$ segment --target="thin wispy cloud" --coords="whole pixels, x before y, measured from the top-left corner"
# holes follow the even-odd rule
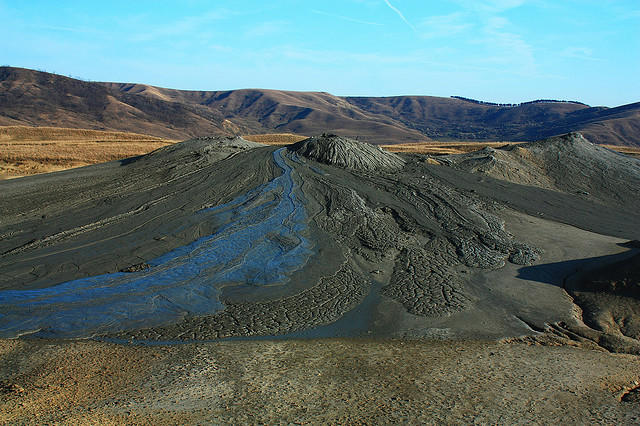
[[[492,0],[485,2],[485,7],[492,9],[496,11],[503,11],[507,10],[521,6],[526,3],[526,0]]]
[[[468,10],[473,10],[488,13],[498,13],[519,7],[525,4],[528,0],[454,0],[454,1]]]
[[[246,37],[255,38],[260,38],[274,35],[275,34],[281,33],[290,25],[285,21],[273,21],[269,22],[264,22],[249,29],[245,34]]]
[[[415,27],[408,21],[401,11],[392,5],[389,0],[384,0],[387,6],[399,16],[413,31],[417,33],[417,31]]]
[[[143,32],[134,33],[130,38],[133,42],[147,42],[166,37],[184,36],[188,36],[192,34],[202,27],[226,18],[231,14],[226,10],[212,10],[210,12],[194,16],[187,16],[177,20],[167,25],[157,27],[157,28]]]
[[[457,61],[445,61],[437,59],[438,55],[433,53],[433,49],[425,50],[417,50],[399,54],[360,53],[341,50],[313,49],[307,49],[289,45],[283,45],[253,53],[263,59],[267,59],[271,61],[282,60],[283,58],[295,60],[297,64],[315,65],[320,64],[328,64],[335,66],[357,63],[364,64],[371,64],[371,68],[382,65],[388,65],[424,68],[426,66],[444,71],[495,71],[495,67],[478,65],[470,63]]]
[[[314,9],[310,11],[315,14],[321,15],[338,19],[350,22],[366,25],[382,26],[385,24],[375,22],[367,21],[340,15],[330,13]]]
[[[560,52],[560,55],[568,58],[572,58],[590,61],[602,61],[601,59],[593,56],[593,50],[589,48],[585,47],[568,47]]]
[[[424,38],[449,37],[453,35],[458,34],[472,27],[472,25],[462,12],[456,12],[449,15],[431,16],[422,21],[418,26],[421,32],[421,36]]]
[[[513,26],[508,19],[498,16],[493,16],[486,21],[483,30],[485,37],[475,40],[475,42],[484,46],[488,49],[488,56],[478,60],[488,64],[491,63],[500,67],[504,71],[504,67],[512,68],[516,72],[524,76],[532,76],[538,74],[538,69],[534,54],[534,50],[532,46],[523,39],[521,35],[510,30]]]

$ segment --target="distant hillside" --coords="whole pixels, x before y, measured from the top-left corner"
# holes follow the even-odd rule
[[[405,126],[394,118],[368,111],[363,111],[343,98],[320,92],[296,92],[258,89],[244,89],[228,91],[183,91],[153,87],[139,84],[102,83],[116,93],[138,96],[165,102],[176,102],[189,105],[204,106],[223,115],[229,124],[227,131],[241,133],[292,133],[312,135],[328,131],[352,137],[360,136],[369,141],[375,142],[390,141],[414,141],[427,139],[423,134]]]
[[[446,98],[419,96],[401,96],[399,97],[360,97],[346,98],[349,102],[362,109],[396,119],[407,127],[417,130],[429,138],[437,140],[445,139],[456,140],[532,141],[580,130],[589,140],[601,144],[640,146],[640,102],[615,108],[591,107],[575,102],[529,102],[514,106],[501,106],[472,102],[456,98]]]
[[[99,83],[87,82],[58,75],[18,68],[0,67],[0,125],[29,125],[113,130],[139,133],[174,139],[182,139],[193,135],[225,132],[221,124],[224,119],[218,112],[204,106],[162,101],[149,97],[117,92]]]
[[[48,73],[12,67],[0,67],[0,125],[58,126],[134,132],[174,139],[185,139],[192,136],[276,133],[316,134],[329,132],[377,143],[401,143],[433,140],[502,141],[531,141],[579,130],[590,140],[600,144],[640,146],[640,102],[614,108],[592,107],[577,102],[551,101],[529,102],[517,105],[499,105],[457,97],[449,98],[421,96],[373,97],[340,97],[322,92],[297,92],[255,89],[224,91],[188,91],[160,88],[141,84],[88,82]]]

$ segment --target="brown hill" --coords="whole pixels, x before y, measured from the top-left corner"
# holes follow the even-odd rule
[[[328,131],[351,137],[361,136],[371,142],[394,141],[413,141],[430,139],[418,131],[407,127],[397,120],[388,116],[369,111],[364,111],[340,97],[321,92],[297,92],[257,89],[244,89],[228,91],[183,91],[160,88],[138,84],[104,83],[105,86],[119,93],[134,94],[148,98],[207,107],[215,111],[220,111],[228,123],[233,123],[233,128],[226,129],[231,132],[244,133],[288,132],[302,134],[319,134]]]
[[[373,143],[400,143],[435,140],[496,141],[530,141],[578,130],[590,140],[600,144],[640,146],[640,102],[613,108],[593,107],[573,102],[537,102],[511,106],[489,104],[456,98],[419,96],[375,97],[340,97],[322,92],[296,92],[258,89],[246,89],[226,91],[189,91],[161,88],[142,84],[86,82],[53,74],[11,67],[0,67],[0,125],[27,125],[75,127],[136,132],[174,139],[203,135],[232,135],[258,133],[283,133],[316,134],[327,132],[363,139]]]
[[[534,102],[511,106],[504,106],[472,102],[460,99],[419,96],[401,96],[399,97],[350,97],[346,100],[364,110],[391,117],[435,140],[447,139],[454,140],[533,141],[578,130],[593,142],[600,144],[640,146],[640,102],[614,108],[594,107],[572,102]]]
[[[202,106],[163,101],[147,96],[140,96],[117,92],[99,83],[87,82],[58,75],[18,68],[0,67],[0,125],[52,126],[104,130],[114,130],[147,134],[170,139],[183,139],[189,135],[213,133],[224,133],[222,126],[223,118],[215,110]]]

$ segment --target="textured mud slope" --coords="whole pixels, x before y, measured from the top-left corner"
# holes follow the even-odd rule
[[[217,315],[193,317],[175,325],[123,334],[119,336],[147,339],[209,339],[242,335],[270,335],[287,334],[336,321],[346,313],[363,303],[367,295],[377,292],[398,302],[411,314],[430,317],[446,316],[466,309],[473,304],[473,297],[465,287],[464,280],[457,275],[456,268],[500,268],[507,260],[526,265],[538,257],[536,249],[512,240],[499,219],[487,211],[481,202],[424,177],[416,177],[401,183],[397,171],[402,162],[399,158],[363,143],[326,135],[293,145],[289,150],[297,155],[291,159],[300,178],[317,246],[331,255],[312,257],[304,270],[306,279],[312,282],[311,288],[284,298],[247,303],[236,298],[226,299],[227,309]],[[324,263],[337,256],[339,260],[323,275],[316,278],[315,263]],[[381,170],[370,172],[371,164],[382,166]],[[336,162],[336,153],[348,157]],[[340,167],[323,164],[339,162]]]
[[[444,157],[443,162],[455,168],[516,183],[550,189],[576,195],[585,200],[592,200],[591,211],[601,208],[609,209],[614,216],[620,210],[637,213],[639,208],[640,161],[590,143],[578,132],[546,140],[499,149],[486,148],[473,153]],[[640,354],[640,295],[638,291],[638,273],[640,266],[637,256],[611,264],[616,260],[593,259],[593,265],[604,264],[595,270],[587,262],[581,272],[566,279],[563,285],[579,309],[578,321],[571,324],[558,324],[548,328],[548,332],[570,339],[575,335],[580,342],[590,345],[594,342],[610,350]],[[638,238],[640,219],[633,215],[629,219],[631,226],[637,228],[618,235],[631,239]],[[566,209],[569,214],[581,215],[574,206]],[[543,202],[547,203],[553,198],[549,197]]]
[[[386,171],[395,171],[399,169],[404,165],[404,161],[397,155],[383,150],[377,146],[359,143],[350,139],[332,135],[323,134],[321,137],[314,137],[304,140],[293,145],[289,149],[307,158],[326,164],[363,172]]]
[[[463,155],[443,157],[443,161],[457,168],[476,173],[481,173],[497,178],[520,184],[529,185],[558,190],[569,193],[579,194],[602,201],[626,204],[636,200],[640,185],[640,160],[615,152],[591,143],[577,132],[528,144],[512,145],[502,149],[489,148]]]
[[[374,290],[402,304],[409,313],[426,316],[448,315],[466,309],[474,302],[455,268],[499,268],[507,261],[525,264],[537,259],[536,249],[512,240],[500,221],[478,200],[425,177],[398,175],[404,160],[363,143],[328,136],[315,138],[290,150],[262,148],[242,152],[257,146],[241,140],[195,140],[163,149],[138,159],[44,177],[28,179],[6,187],[7,201],[3,206],[2,285],[6,290],[0,296],[6,315],[1,318],[6,336],[28,333],[50,336],[84,336],[105,331],[108,323],[115,331],[166,322],[169,326],[139,333],[138,337],[166,339],[285,334],[336,321],[359,304]],[[233,239],[236,261],[203,251],[201,241],[221,241],[228,229],[255,230],[262,221],[261,216],[280,225],[268,225],[264,250],[258,247],[254,234]],[[278,230],[289,222],[278,217],[282,201],[305,202],[294,210],[310,220],[293,226],[289,235]],[[301,241],[307,240],[313,252],[309,262],[298,256],[272,283],[260,277],[271,276],[286,253],[302,251]],[[216,289],[192,288],[193,279],[178,286],[188,267],[207,280]],[[217,267],[198,259],[204,254],[225,265],[225,275],[213,275]],[[281,253],[264,266],[246,259],[268,259],[271,253]],[[153,307],[147,317],[138,317],[151,303]],[[291,172],[290,184],[277,183]],[[121,292],[129,288],[135,289],[134,298]],[[314,161],[337,162],[341,168]],[[274,187],[273,192],[264,193],[262,188]],[[244,215],[253,219],[243,225]],[[49,183],[45,194],[41,182]]]
[[[539,262],[542,249],[512,236],[500,216],[504,207],[494,200],[509,196],[514,208],[564,211],[566,223],[594,216],[596,228],[605,215],[621,236],[631,238],[639,212],[627,212],[622,205],[585,211],[595,204],[574,195],[492,180],[475,183],[473,174],[430,164],[424,156],[397,156],[359,142],[325,134],[286,148],[265,147],[239,139],[196,139],[164,148],[143,157],[0,184],[2,218],[0,248],[0,330],[6,338],[24,334],[54,337],[84,337],[97,334],[119,339],[170,340],[197,340],[241,336],[379,336],[430,335],[440,331],[452,336],[502,337],[534,332],[529,326],[570,318],[570,307],[558,289],[563,276],[555,272],[554,279],[534,293],[499,291],[476,277]]]

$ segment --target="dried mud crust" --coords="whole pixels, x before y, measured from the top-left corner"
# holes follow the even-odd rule
[[[594,329],[605,333],[634,339],[640,343],[640,252],[631,257],[570,278],[565,284],[565,288],[583,312],[582,318],[586,325]]]
[[[549,324],[540,329],[535,330],[542,334],[525,337],[519,340],[548,345],[564,344],[618,353],[640,355],[640,307],[638,303],[640,286],[638,265],[640,264],[640,254],[636,254],[626,259],[591,270],[584,271],[565,280],[564,288],[575,303],[574,319],[571,323],[561,322]]]
[[[394,171],[402,168],[405,160],[393,153],[384,151],[378,146],[367,144],[350,139],[330,134],[324,134],[317,137],[312,137],[296,143],[289,147],[290,150],[302,156],[322,163],[359,171]]]
[[[397,259],[392,282],[383,289],[383,294],[400,302],[412,314],[428,316],[440,316],[450,314],[462,310],[471,303],[471,299],[464,291],[464,287],[461,279],[449,271],[448,265],[457,264],[457,259],[453,256],[447,256],[446,252],[433,252],[422,248],[412,249],[404,248]]]
[[[291,280],[291,286],[255,288],[251,293],[221,293],[225,311],[209,316],[187,318],[171,326],[121,333],[116,337],[157,340],[197,340],[239,336],[284,335],[336,321],[376,291],[385,305],[402,312],[391,320],[417,317],[422,322],[375,329],[382,335],[400,335],[408,328],[422,331],[446,317],[477,308],[517,314],[519,308],[513,308],[514,295],[505,301],[487,286],[470,282],[465,274],[501,268],[507,261],[520,265],[536,262],[540,251],[511,237],[498,215],[502,205],[492,201],[494,193],[506,194],[502,202],[520,195],[524,210],[544,208],[551,193],[566,216],[588,217],[589,208],[571,210],[576,206],[593,206],[587,199],[581,204],[564,203],[575,199],[556,191],[514,185],[444,167],[429,165],[424,156],[392,156],[357,141],[331,140],[335,137],[327,135],[306,141],[305,149],[291,150],[284,157],[295,171],[296,181],[307,203],[309,228],[319,252]],[[280,171],[272,159],[273,148],[255,148],[239,139],[211,139],[187,141],[120,164],[101,165],[46,177],[36,177],[2,186],[16,203],[2,203],[7,220],[0,231],[0,288],[40,288],[75,278],[110,272],[142,269],[146,261],[216,231],[216,226],[194,213],[228,201],[279,175]],[[630,223],[617,207],[603,215],[596,216],[595,224],[609,217],[614,228],[626,233]],[[492,332],[501,337],[524,331],[525,327],[501,323]],[[542,321],[559,321],[546,313],[536,313]],[[539,298],[551,293],[540,291]]]
[[[640,343],[638,340],[624,336],[605,332],[588,327],[579,321],[571,323],[560,322],[556,323],[548,324],[543,328],[533,329],[539,333],[533,335],[504,339],[504,342],[515,343],[523,342],[529,344],[547,346],[573,346],[592,350],[623,354],[640,355]]]
[[[474,197],[463,194],[433,179],[408,174],[404,171],[379,171],[374,174],[366,170],[344,166],[340,169],[324,166],[324,173],[302,173],[307,184],[306,194],[313,197],[323,197],[324,213],[314,217],[318,227],[334,237],[345,252],[357,254],[372,262],[391,257],[395,258],[390,280],[382,289],[382,294],[398,301],[412,314],[435,317],[452,314],[468,307],[473,301],[466,291],[464,281],[452,269],[460,265],[478,268],[499,268],[508,260],[525,265],[539,258],[539,250],[522,243],[515,242],[505,230],[503,222],[488,211],[489,206]],[[358,155],[357,142],[353,141],[351,155]],[[308,169],[313,170],[323,166],[313,161]]]
[[[189,318],[175,325],[115,334],[107,337],[119,339],[152,340],[210,340],[236,336],[281,335],[333,322],[357,305],[366,295],[369,289],[369,282],[346,263],[335,275],[321,278],[319,284],[294,296],[266,302],[227,304],[225,310],[215,315]]]
[[[501,268],[507,260],[519,264],[530,264],[538,258],[540,253],[538,249],[516,241],[505,231],[503,222],[488,211],[490,207],[473,196],[466,195],[424,176],[413,176],[405,172],[372,174],[358,170],[348,170],[349,175],[327,168],[324,175],[305,175],[306,180],[315,180],[318,193],[325,194],[326,214],[316,218],[320,227],[335,237],[338,243],[352,252],[374,261],[390,256],[396,257],[390,281],[382,289],[382,294],[398,301],[412,314],[433,317],[447,315],[463,310],[474,301],[466,291],[464,281],[453,269],[461,265],[474,268]],[[354,182],[350,188],[340,187],[345,180]]]

